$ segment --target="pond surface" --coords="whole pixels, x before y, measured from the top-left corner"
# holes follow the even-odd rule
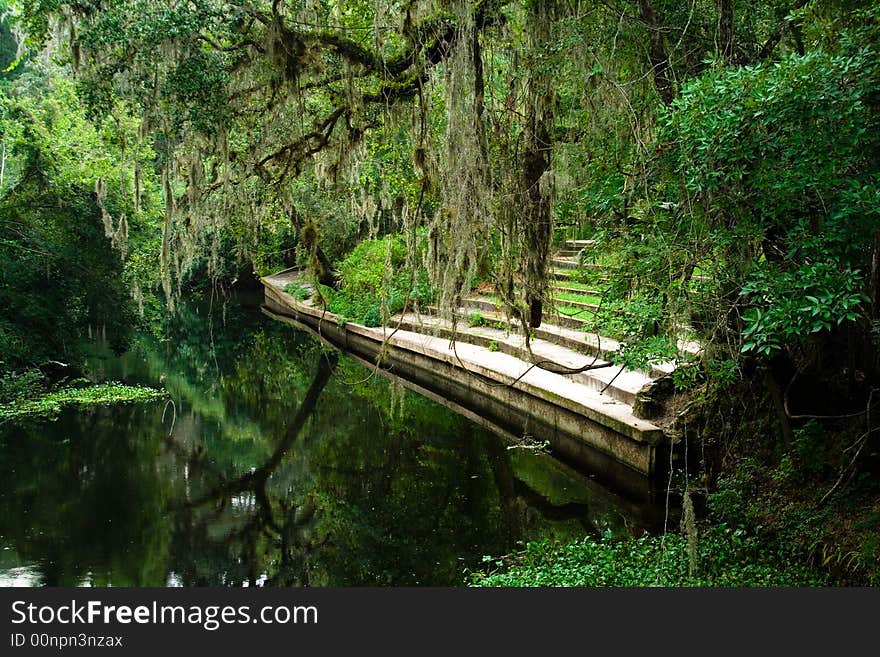
[[[0,585],[188,586],[219,585],[349,586],[354,585],[460,585],[469,569],[482,568],[482,556],[510,553],[532,538],[572,538],[609,528],[617,532],[638,532],[640,511],[541,451],[516,446],[450,410],[323,348],[313,336],[262,316],[258,298],[238,297],[219,302],[189,303],[158,337],[144,332],[121,358],[97,342],[88,366],[91,378],[166,387],[171,401],[64,411],[56,420],[0,425]]]

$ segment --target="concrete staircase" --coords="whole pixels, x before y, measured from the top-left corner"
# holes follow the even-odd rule
[[[601,299],[601,291],[577,281],[577,270],[587,268],[601,269],[600,265],[584,261],[592,259],[589,251],[596,243],[592,240],[567,240],[554,254],[551,262],[553,303],[548,307],[541,327],[533,331],[528,346],[517,320],[508,316],[500,299],[490,294],[474,294],[464,300],[454,319],[440,317],[436,308],[427,308],[427,314],[406,313],[391,323],[404,330],[477,345],[513,356],[540,369],[558,374],[601,395],[631,408],[640,389],[657,377],[672,371],[674,363],[666,363],[648,370],[629,370],[613,364],[613,354],[621,347],[617,341],[588,331],[595,324],[593,320]]]
[[[556,447],[592,460],[578,445],[584,444],[641,473],[654,477],[660,470],[657,449],[665,440],[661,428],[633,414],[638,393],[655,379],[674,370],[674,362],[656,364],[645,370],[628,370],[612,363],[621,346],[617,341],[595,333],[595,315],[601,302],[601,274],[584,277],[583,269],[601,269],[590,252],[594,244],[591,240],[568,240],[557,250],[552,259],[550,298],[541,327],[530,330],[528,342],[516,318],[509,317],[501,300],[491,294],[473,294],[450,316],[431,307],[391,317],[386,327],[369,328],[340,319],[309,301],[295,298],[285,291],[301,274],[292,269],[262,279],[266,287],[267,311],[274,318],[293,319],[314,330],[323,339],[364,359],[364,363],[381,362],[403,377],[408,371],[425,391],[442,390],[441,400],[450,394],[477,404],[503,424],[514,416],[554,437]],[[574,436],[573,443],[563,435]],[[697,350],[700,345],[685,345]],[[610,460],[602,468],[612,467]]]
[[[451,322],[433,315],[406,314],[400,317],[399,329],[476,345],[513,356],[527,364],[535,365],[535,369],[552,372],[630,407],[634,404],[636,394],[642,387],[664,371],[659,369],[650,372],[626,370],[613,364],[610,359],[619,344],[614,341],[584,334],[579,331],[572,331],[567,334],[560,333],[560,327],[553,326],[537,330],[527,346],[523,335],[515,331],[516,325],[502,328],[503,318],[498,314],[498,325],[469,325],[459,322],[453,327]]]

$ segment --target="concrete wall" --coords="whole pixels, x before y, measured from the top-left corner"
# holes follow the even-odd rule
[[[326,343],[348,353],[372,368],[380,354],[381,373],[398,377],[409,387],[429,396],[512,439],[528,435],[539,441],[547,440],[553,452],[629,498],[647,502],[654,498],[665,472],[663,464],[669,462],[666,443],[637,441],[571,410],[521,389],[498,383],[478,374],[467,373],[460,366],[393,344],[383,344],[376,331],[355,325],[340,327],[332,315],[322,315],[320,310],[304,307],[272,284],[266,283],[265,313],[274,318],[311,330]]]

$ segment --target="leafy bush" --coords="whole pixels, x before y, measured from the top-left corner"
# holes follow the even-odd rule
[[[644,294],[639,294],[625,300],[611,299],[602,303],[597,314],[597,321],[602,328],[602,333],[620,340],[628,340],[635,337],[650,335],[663,319],[664,312],[662,299]]]
[[[661,139],[673,145],[667,160],[681,180],[680,198],[692,199],[695,217],[704,222],[697,232],[707,236],[706,249],[713,250],[717,276],[727,282],[718,291],[730,302],[743,306],[742,351],[768,357],[787,345],[864,317],[872,235],[880,217],[877,154],[880,150],[876,97],[880,89],[876,49],[871,42],[843,40],[838,53],[819,49],[800,55],[791,54],[778,62],[742,67],[716,66],[683,87],[680,96],[661,119]],[[736,302],[730,291],[739,288],[742,295]]]
[[[382,238],[365,240],[358,244],[354,249],[338,266],[343,289],[352,294],[360,294],[377,295],[382,291],[390,273],[395,273],[401,269],[406,261],[406,246],[401,236],[390,236]]]
[[[29,368],[54,359],[76,364],[81,359],[80,338],[92,327],[104,327],[114,349],[124,349],[136,317],[130,288],[135,271],[125,266],[126,255],[143,254],[159,244],[149,236],[156,228],[158,194],[154,184],[152,151],[145,147],[130,148],[122,158],[119,143],[134,144],[137,127],[122,109],[100,126],[90,123],[79,105],[71,81],[41,69],[20,77],[16,84],[0,86],[0,131],[4,146],[4,172],[0,197],[0,360],[7,369]],[[139,201],[133,199],[135,161],[140,163],[142,173]],[[156,251],[152,252],[143,270],[156,275]],[[149,279],[138,289],[147,291]]]
[[[861,307],[870,298],[863,292],[864,280],[862,272],[832,260],[824,262],[811,261],[787,270],[761,262],[743,288],[743,294],[748,296],[753,304],[743,316],[744,325],[742,351],[768,355],[785,345],[822,331],[829,331],[838,325],[859,320]]]
[[[434,295],[425,270],[420,267],[414,274],[407,269],[406,246],[403,238],[399,234],[378,239],[362,241],[338,266],[341,282],[340,290],[333,290],[323,285],[320,289],[330,311],[347,319],[368,326],[380,326],[390,316],[401,312],[412,305],[430,303]]]
[[[37,395],[44,389],[44,376],[38,369],[29,369],[21,372],[7,372],[0,376],[0,403],[6,403],[29,398]]]
[[[482,326],[486,324],[486,320],[480,312],[471,312],[468,316],[468,325],[472,327],[477,327]]]

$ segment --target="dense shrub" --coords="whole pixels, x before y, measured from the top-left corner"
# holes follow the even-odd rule
[[[363,241],[338,266],[341,282],[340,290],[332,290],[323,286],[322,291],[330,311],[345,319],[369,326],[380,326],[390,316],[416,304],[428,304],[434,297],[426,271],[420,267],[413,273],[406,268],[407,252],[405,242],[401,236],[389,236],[383,238]]]

